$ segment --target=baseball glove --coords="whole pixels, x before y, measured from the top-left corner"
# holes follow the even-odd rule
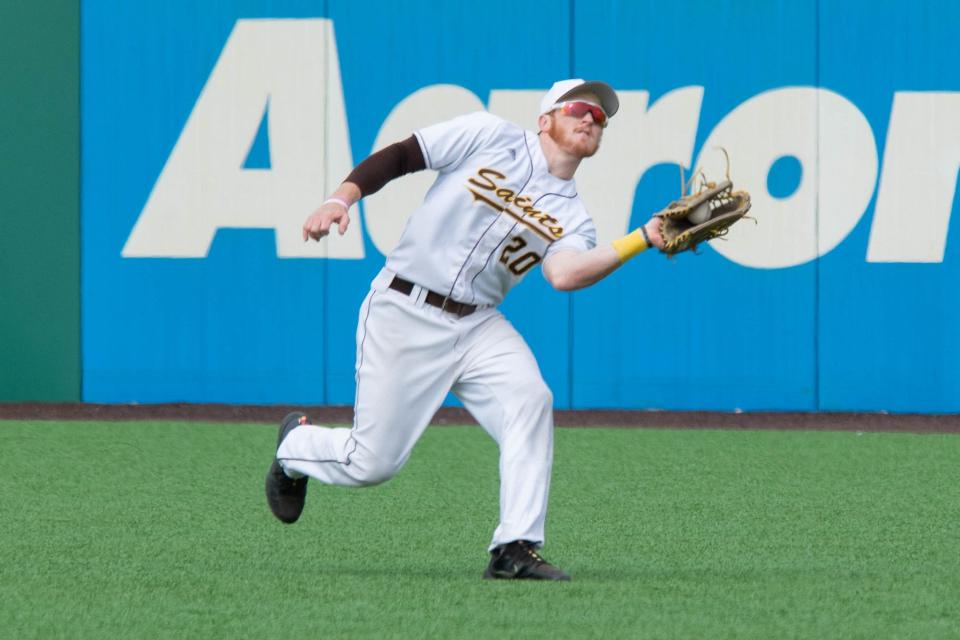
[[[662,252],[671,256],[689,250],[695,251],[699,243],[726,235],[732,225],[746,215],[751,206],[750,195],[745,191],[733,191],[733,185],[729,177],[729,164],[727,178],[719,183],[707,181],[702,173],[698,174],[701,179],[696,192],[683,196],[680,200],[672,202],[664,209],[654,215],[660,219],[660,232],[664,242]],[[689,190],[689,184],[683,187],[683,193]]]

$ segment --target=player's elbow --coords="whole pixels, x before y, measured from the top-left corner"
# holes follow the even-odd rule
[[[556,290],[564,292],[569,292],[580,288],[574,280],[568,277],[557,278],[555,282],[551,283]]]
[[[572,270],[567,269],[565,270],[557,270],[553,272],[547,272],[547,279],[551,286],[557,290],[566,292],[581,289],[583,285],[580,280]]]
[[[582,287],[575,265],[567,256],[558,255],[552,257],[545,262],[543,268],[544,275],[549,284],[558,291],[572,291]]]

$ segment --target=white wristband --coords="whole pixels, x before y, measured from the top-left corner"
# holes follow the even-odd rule
[[[351,205],[345,200],[341,198],[337,197],[332,197],[324,201],[323,205],[334,203],[339,204],[349,211]]]

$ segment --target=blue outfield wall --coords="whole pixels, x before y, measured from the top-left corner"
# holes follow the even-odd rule
[[[741,223],[728,237],[673,260],[644,254],[595,287],[569,295],[552,291],[535,269],[502,307],[529,342],[561,408],[960,411],[960,354],[957,250],[949,243],[960,150],[960,45],[952,32],[960,13],[955,2],[881,2],[850,20],[850,2],[576,2],[548,11],[527,0],[452,3],[264,0],[216,3],[83,0],[81,10],[83,399],[90,402],[352,403],[356,316],[371,279],[401,231],[407,213],[429,184],[430,175],[408,176],[363,202],[347,235],[307,246],[298,239],[300,223],[362,157],[425,124],[482,107],[535,130],[538,99],[553,80],[572,76],[606,80],[620,91],[623,107],[606,131],[601,151],[582,166],[576,180],[604,243],[642,222],[679,191],[679,164],[723,175],[720,145],[730,151],[734,182],[752,193],[757,224]]]

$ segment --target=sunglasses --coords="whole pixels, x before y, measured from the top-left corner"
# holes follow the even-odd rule
[[[601,107],[591,103],[583,101],[569,101],[554,105],[554,109],[558,109],[564,114],[579,119],[584,117],[588,112],[592,115],[594,122],[602,127],[606,127],[608,118],[606,114]]]

